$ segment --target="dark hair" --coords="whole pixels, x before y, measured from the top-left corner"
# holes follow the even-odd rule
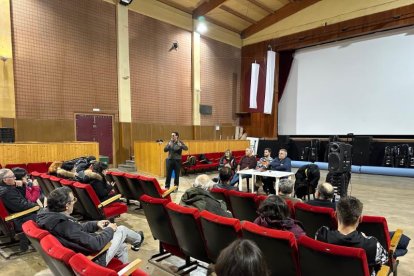
[[[49,196],[47,198],[47,206],[49,210],[49,211],[56,212],[62,212],[66,210],[66,204],[70,202],[70,198],[69,194],[73,192],[72,191],[69,187],[59,187],[61,188],[57,188],[50,192]]]
[[[272,152],[271,148],[265,148],[264,151],[266,151],[267,150],[270,154]]]
[[[14,167],[13,169],[12,167],[12,172],[13,172],[16,178],[16,180],[22,180],[24,176],[25,177],[28,173],[27,170],[23,169],[25,168],[18,167]]]
[[[68,171],[70,171],[74,168],[75,164],[73,161],[66,161],[61,165],[61,169]]]
[[[284,199],[276,195],[270,195],[261,203],[257,211],[258,214],[263,217],[268,217],[273,220],[284,220],[289,217],[290,217],[290,214],[289,209]]]
[[[227,167],[223,167],[223,169],[222,167],[219,173],[219,178],[221,182],[227,182],[231,179],[232,175],[232,171],[231,169]]]
[[[231,243],[231,244],[221,251],[219,256],[215,265],[215,271],[218,276],[231,276],[235,275],[240,276],[247,276],[256,275],[265,276],[269,275],[269,272],[266,263],[265,259],[262,252],[254,242],[246,239],[237,239]]]
[[[93,163],[92,165],[93,171],[101,174],[102,172],[108,168],[108,165],[106,163],[102,162],[98,162],[100,161]]]
[[[179,133],[175,131],[173,132],[171,133],[173,133],[178,137],[179,137]]]
[[[352,196],[348,196],[346,197],[342,197],[338,202],[336,206],[336,210],[338,219],[341,222],[346,226],[350,226],[355,224],[357,223],[359,218],[362,214],[363,207],[363,203],[359,200],[356,198]]]

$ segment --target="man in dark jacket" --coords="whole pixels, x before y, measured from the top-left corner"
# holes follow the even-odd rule
[[[306,202],[308,204],[314,206],[331,208],[335,210],[336,207],[335,202],[332,202],[334,195],[334,190],[333,186],[329,183],[324,182],[326,183],[321,183],[317,185],[316,192],[315,197],[316,195],[316,199],[310,200]]]
[[[132,245],[131,249],[138,251],[144,239],[142,231],[136,232],[129,229],[123,226],[118,226],[114,223],[110,223],[108,220],[94,221],[79,223],[74,218],[70,216],[73,210],[74,205],[77,200],[74,196],[70,188],[66,187],[54,189],[47,198],[47,209],[37,215],[37,223],[40,227],[47,230],[53,235],[65,246],[78,252],[88,255],[98,252],[109,242],[111,242],[111,247],[94,261],[99,264],[105,266],[115,257],[124,263],[128,263],[128,251],[124,241]],[[97,232],[99,230],[103,231]]]
[[[7,169],[0,169],[0,197],[7,210],[11,213],[15,213],[27,210],[38,205],[35,203],[29,202],[16,187],[15,182],[16,177],[11,170]],[[16,232],[22,232],[22,224],[27,221],[36,219],[36,213],[32,213],[25,216],[13,220]],[[19,234],[20,242],[20,250],[23,252],[28,250],[29,242],[27,238],[24,234]]]
[[[179,138],[179,132],[171,132],[171,139],[164,148],[164,152],[168,152],[168,156],[166,162],[167,174],[165,184],[165,188],[169,189],[171,180],[172,173],[174,170],[175,176],[174,181],[174,185],[178,187],[179,183],[179,177],[181,168],[182,150],[188,150],[188,148]]]
[[[102,162],[95,162],[85,171],[78,173],[84,175],[84,182],[90,183],[101,202],[111,197],[113,189],[113,185],[106,181],[104,173],[108,166]]]
[[[272,159],[274,160],[270,163],[270,167],[272,170],[281,171],[291,172],[291,160],[288,156],[287,158],[287,150],[285,149],[280,149],[278,154],[278,158]]]
[[[375,237],[367,236],[364,233],[356,231],[361,218],[363,206],[362,202],[354,197],[350,196],[341,198],[338,202],[336,211],[338,223],[338,230],[329,230],[329,227],[324,226],[317,231],[315,238],[320,241],[343,246],[362,248],[366,251],[367,260],[371,270],[371,275],[375,275],[375,271],[379,270],[380,266],[388,261],[388,255],[386,250],[381,245]]]

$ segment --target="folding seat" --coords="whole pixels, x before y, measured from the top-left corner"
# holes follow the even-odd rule
[[[16,167],[19,167],[24,169],[27,170],[27,164],[23,163],[19,163],[15,164],[7,164],[5,167],[5,168],[10,169],[12,169]]]
[[[114,178],[113,178],[112,174],[109,173],[112,171],[107,171],[107,174],[106,172],[105,177],[106,181],[110,183],[115,182]],[[116,194],[121,194],[121,193],[118,189],[116,185],[114,185],[113,188]]]
[[[210,190],[210,194],[215,198],[219,200],[221,200],[225,202],[227,206],[227,209],[231,211],[231,204],[228,195],[229,190],[224,189],[220,188],[213,188]]]
[[[51,175],[44,173],[45,174],[41,174],[41,177],[43,182],[49,191],[49,193],[55,189],[55,187],[52,182],[51,183],[50,177],[52,177]]]
[[[395,254],[397,250],[398,252],[397,246],[401,238],[403,230],[397,228],[391,240],[390,235],[388,229],[387,221],[385,217],[377,216],[363,216],[361,221],[358,226],[357,230],[364,233],[368,236],[372,236],[376,238],[388,253],[389,260],[388,265],[395,276],[397,273],[397,269],[399,262]]]
[[[213,261],[208,257],[204,240],[200,223],[200,215],[199,211],[195,208],[185,207],[178,205],[172,202],[169,202],[166,207],[175,233],[178,241],[179,246],[186,255],[196,259],[205,262],[210,263]]]
[[[240,220],[245,220],[253,222],[257,217],[256,195],[251,193],[241,192],[232,190],[228,192],[229,199],[234,217]]]
[[[178,268],[179,271],[183,269],[190,268],[186,271],[191,271],[190,267],[197,263],[190,261],[190,257],[183,252],[178,243],[177,238],[171,223],[170,217],[165,206],[172,201],[168,199],[154,198],[144,194],[140,199],[147,221],[154,239],[159,240],[159,253],[151,257],[150,262],[159,267],[158,262],[171,256],[172,254],[181,258],[185,259],[186,264]],[[193,267],[194,270],[197,267]]]
[[[28,163],[27,166],[27,170],[30,175],[33,171],[36,171],[42,173],[47,173],[48,171],[48,167],[46,162],[40,162],[38,163]]]
[[[76,191],[78,198],[81,202],[86,212],[87,217],[94,220],[109,219],[112,221],[116,217],[122,214],[127,212],[127,205],[123,203],[119,202],[114,202],[122,196],[118,194],[102,202],[100,202],[98,197],[93,189],[91,185],[76,182],[72,185]]]
[[[303,224],[306,233],[308,237],[314,238],[317,231],[320,227],[325,226],[331,229],[337,229],[337,223],[334,210],[331,208],[312,206],[305,203],[299,203],[294,204],[295,210],[295,219],[299,221]]]
[[[42,229],[32,220],[30,220],[25,222],[22,226],[23,231],[31,243],[31,246],[35,248],[35,249],[41,256],[45,262],[48,262],[48,258],[46,254],[41,247],[40,242],[41,239],[50,234],[47,230]],[[55,273],[56,275],[56,271],[52,271]]]
[[[298,241],[299,259],[301,274],[303,276],[325,275],[346,276],[369,276],[370,273],[366,256],[365,250],[361,248],[357,248],[341,246],[326,243],[315,240],[306,236],[301,236]],[[390,268],[384,265],[379,275],[386,273]]]
[[[143,189],[139,180],[139,175],[135,174],[133,174],[125,173],[124,176],[127,185],[132,195],[135,200],[139,200],[141,196],[145,194]]]
[[[138,179],[145,194],[155,198],[166,198],[170,200],[171,200],[170,195],[173,191],[177,189],[177,187],[173,185],[170,189],[166,190],[167,189],[161,189],[161,188],[156,178],[139,175]]]
[[[242,224],[242,237],[254,241],[261,250],[266,260],[267,265],[272,275],[294,276],[300,274],[298,262],[298,253],[297,246],[294,234],[288,231],[282,231],[263,227],[247,221],[243,221]]]
[[[58,177],[52,176],[51,175],[49,179],[55,189],[58,188],[62,187],[62,184],[59,182],[63,179]]]
[[[201,224],[209,258],[211,260],[215,263],[220,252],[231,243],[235,240],[241,236],[241,229],[240,220],[233,218],[228,218],[217,215],[204,210],[200,214]]]
[[[141,261],[139,258],[128,264],[124,265],[118,260],[116,264],[113,259],[110,264],[106,267],[101,266],[95,263],[85,256],[79,253],[72,257],[69,261],[70,266],[76,275],[83,276],[116,276],[121,275],[144,276],[149,275],[138,267]]]
[[[0,228],[1,234],[0,238],[2,242],[1,245],[1,249],[13,246],[19,242],[16,239],[16,232],[13,220],[17,219],[29,214],[37,212],[40,208],[39,206],[35,206],[29,209],[16,213],[10,214],[4,205],[2,200],[0,198]],[[8,254],[2,250],[0,250],[0,254],[7,259],[13,255],[19,254],[21,252],[13,252],[10,254]]]
[[[48,235],[41,239],[40,243],[42,250],[46,256],[46,263],[51,270],[55,274],[53,275],[72,276],[73,272],[69,265],[70,258],[76,254],[74,251],[65,247],[52,235]]]
[[[127,200],[127,204],[129,204],[129,200],[131,199],[136,200],[139,198],[135,198],[132,192],[131,192],[124,176],[125,172],[110,171],[106,173],[109,174],[112,176],[112,177],[115,183],[115,185],[122,196],[124,198]]]
[[[31,174],[32,178],[37,181],[41,189],[42,193],[46,196],[48,196],[51,191],[48,185],[44,182],[42,177],[40,176],[44,173],[38,173],[40,172],[33,171]]]

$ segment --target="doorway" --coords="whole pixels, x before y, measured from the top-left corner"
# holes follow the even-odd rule
[[[113,163],[113,116],[111,115],[80,114],[75,114],[76,134],[76,141],[93,141],[99,143],[99,151],[100,155],[109,156],[109,163]]]

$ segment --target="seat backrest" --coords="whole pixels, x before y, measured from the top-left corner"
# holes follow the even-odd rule
[[[145,194],[155,198],[161,198],[162,196],[162,191],[160,186],[158,182],[155,178],[151,177],[148,177],[140,175],[139,176],[138,178],[141,183],[141,186]]]
[[[301,202],[295,204],[295,218],[303,224],[306,233],[308,237],[314,238],[317,231],[320,227],[325,226],[329,227],[331,229],[337,229],[337,222],[336,222],[334,210],[331,208],[312,206],[305,203],[299,203]]]
[[[38,163],[28,163],[27,166],[27,170],[29,173],[30,174],[34,171],[36,171],[42,173],[47,173],[48,171],[48,167],[46,162],[40,162]]]
[[[366,235],[375,237],[380,243],[387,251],[390,247],[390,237],[388,229],[387,221],[385,217],[377,216],[365,216],[364,214],[361,221],[358,226],[357,230],[364,233]]]
[[[254,241],[261,250],[266,260],[267,265],[272,275],[276,275],[293,276],[300,275],[298,261],[298,254],[296,242],[294,234],[290,232],[266,228],[244,220],[242,223],[242,237]]]
[[[42,193],[46,196],[48,196],[50,192],[49,188],[44,182],[42,177],[40,176],[44,173],[36,172],[38,171],[35,171],[31,172],[31,175],[34,180],[38,180],[37,181],[41,189]]]
[[[69,265],[69,259],[77,253],[63,246],[55,237],[51,235],[47,235],[42,239],[40,240],[40,244],[43,250],[46,254],[48,259],[46,262],[51,270],[56,275],[72,276],[74,274],[72,270]]]
[[[16,167],[19,167],[24,169],[27,170],[27,164],[23,163],[19,163],[21,164],[7,164],[5,167],[5,168],[10,169],[12,169]]]
[[[106,173],[109,174],[112,176],[112,177],[115,183],[115,185],[122,196],[127,199],[135,199],[130,191],[128,186],[124,177],[124,172],[111,171]]]
[[[31,244],[35,249],[41,256],[46,263],[49,261],[47,256],[45,252],[42,248],[40,244],[40,240],[49,235],[49,231],[40,228],[33,220],[30,220],[25,222],[22,226],[23,231],[29,240],[30,240]]]
[[[93,187],[87,184],[83,184],[78,182],[74,182],[73,186],[76,191],[77,196],[85,210],[85,216],[86,216],[91,219],[95,219],[97,220],[104,219],[103,213],[99,210],[97,206],[100,204],[99,198],[98,197],[93,189]]]
[[[60,182],[61,178],[54,176],[52,176],[49,178],[51,182],[55,189],[58,188],[62,187],[62,184]]]
[[[138,200],[143,194],[144,196],[144,191],[142,187],[141,188],[141,183],[139,180],[139,175],[135,174],[133,174],[125,173],[124,176],[127,185],[132,195],[133,199]]]
[[[341,246],[326,243],[315,240],[306,236],[301,236],[298,241],[299,259],[301,274],[303,276],[325,275],[346,276],[370,276],[365,250],[364,249]]]
[[[110,183],[115,182],[114,178],[112,176],[111,171],[107,171],[107,174],[106,172],[105,177],[106,181]],[[116,194],[121,194],[121,193],[118,189],[116,185],[114,185],[113,188]]]
[[[62,179],[61,178],[60,183],[62,186],[69,187],[72,191],[75,197],[78,198],[80,198],[79,197],[76,190],[73,186],[73,185],[75,182],[76,181],[66,179]],[[86,211],[83,205],[81,200],[79,200],[75,202],[74,209],[74,213],[80,214],[80,215],[84,216],[86,215]]]
[[[55,187],[51,181],[50,179],[51,175],[44,173],[45,174],[41,174],[41,177],[43,182],[49,191],[49,193],[55,189]]]
[[[8,237],[6,238],[11,239],[13,238],[15,233],[14,230],[13,223],[11,222],[6,222],[5,219],[9,214],[9,213],[4,204],[3,203],[3,202],[0,198],[0,230],[3,236]]]
[[[199,211],[195,208],[184,207],[176,204],[172,202],[167,204],[167,211],[170,217],[172,225],[178,241],[178,243],[184,253],[188,256],[190,256],[199,260],[210,263],[211,261],[208,257],[203,236],[201,229],[200,221],[199,217],[200,217]]]
[[[241,229],[240,220],[233,218],[228,218],[220,216],[204,210],[200,213],[200,217],[202,229],[207,250],[208,255],[211,260],[215,263],[221,251],[231,243],[235,240],[241,236]]]
[[[244,192],[234,191],[229,191],[228,194],[233,214],[234,217],[240,220],[245,220],[253,222],[257,217],[257,208],[255,198],[255,194],[248,193]]]
[[[210,194],[215,198],[218,200],[222,200],[226,203],[227,207],[227,209],[231,211],[231,205],[230,201],[228,197],[228,190],[220,188],[213,188],[210,190]]]

